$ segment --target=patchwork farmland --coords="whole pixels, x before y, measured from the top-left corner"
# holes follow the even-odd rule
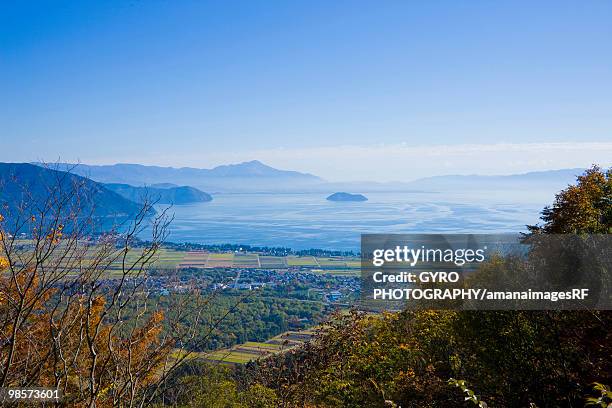
[[[346,275],[353,275],[359,272],[360,262],[359,257],[335,257],[297,256],[293,255],[285,256],[278,256],[264,255],[254,252],[212,252],[204,250],[197,250],[185,251],[161,247],[157,252],[151,263],[151,267],[162,270],[193,268],[247,268],[270,269],[306,268],[315,273]],[[115,260],[108,269],[112,276],[121,270],[123,255],[119,249],[114,256]],[[126,265],[130,265],[140,259],[141,251],[137,248],[133,248],[125,256]],[[85,261],[94,262],[96,249],[92,247],[85,256]],[[29,241],[21,240],[19,245],[28,245]]]
[[[248,362],[286,351],[301,345],[310,340],[314,333],[314,329],[296,332],[292,330],[281,334],[270,339],[265,342],[248,342],[231,347],[227,349],[217,350],[208,354],[204,353],[198,353],[198,357],[213,362],[232,365],[249,363]]]
[[[359,258],[353,257],[326,257],[304,256],[275,256],[261,255],[257,253],[231,252],[185,251],[179,251],[168,249],[162,249],[158,254],[153,266],[162,269],[203,268],[251,268],[276,269],[299,268],[311,268],[313,272],[326,273],[337,272],[341,274],[351,274],[360,268]],[[129,257],[136,258],[136,251]]]

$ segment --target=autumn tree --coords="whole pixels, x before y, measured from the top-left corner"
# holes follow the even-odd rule
[[[544,209],[541,217],[543,225],[529,226],[530,231],[537,233],[612,233],[612,169],[605,171],[594,165],[583,174],[577,177],[577,184],[569,186],[556,195],[553,205]]]
[[[313,341],[305,347],[274,357],[255,365],[252,379],[275,389],[283,406],[355,407],[360,406],[383,407],[461,407],[472,406],[461,390],[448,382],[451,377],[464,380],[480,393],[483,400],[493,407],[526,407],[532,404],[541,407],[571,407],[582,406],[593,382],[612,383],[612,315],[608,312],[586,311],[446,311],[434,310],[406,311],[375,316],[357,312],[338,316],[322,328]],[[610,175],[594,167],[578,178],[577,185],[569,187],[557,195],[553,206],[542,211],[544,225],[530,228],[534,234],[608,232],[610,227]],[[484,274],[506,272],[523,264],[511,258],[498,257],[485,266]]]
[[[188,347],[196,340],[206,342],[219,321],[203,325],[202,315],[211,300],[195,289],[183,296],[172,297],[163,305],[152,294],[148,272],[166,235],[170,219],[164,210],[156,212],[148,200],[133,214],[122,214],[121,220],[108,227],[108,219],[101,219],[95,209],[96,200],[88,179],[67,176],[65,172],[52,172],[54,179],[41,180],[43,195],[33,196],[30,186],[23,187],[19,194],[21,203],[10,202],[2,208],[0,219],[0,387],[49,387],[63,391],[61,405],[94,407],[115,406],[146,406],[162,399],[168,379],[191,356]],[[139,239],[145,232],[148,236],[146,243]],[[15,192],[18,176],[10,187]]]

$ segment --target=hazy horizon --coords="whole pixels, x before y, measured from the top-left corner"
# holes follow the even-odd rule
[[[376,182],[383,183],[414,180],[433,176],[466,175],[498,176],[579,168],[584,169],[596,164],[605,168],[612,166],[612,143],[551,143],[543,144],[456,145],[452,146],[377,146],[368,148],[363,146],[345,146],[338,148],[325,148],[314,150],[308,154],[280,149],[270,156],[259,152],[242,155],[231,155],[230,161],[210,160],[204,162],[184,160],[111,160],[67,160],[61,157],[54,160],[28,160],[23,162],[66,163],[105,166],[124,164],[178,168],[211,169],[218,166],[233,165],[256,161],[280,170],[293,171],[310,174],[331,182]],[[343,163],[342,173],[347,177],[329,177],[331,168],[337,167],[338,163]],[[386,174],[373,177],[374,158],[385,165],[380,167]],[[407,157],[411,158],[411,162],[405,162]],[[362,155],[357,162],[355,159],[358,155]],[[488,160],[477,160],[486,156]],[[372,160],[367,164],[366,159]]]
[[[41,2],[6,2],[0,5],[0,90],[0,129],[3,139],[0,161],[62,161],[104,164],[121,162],[206,168],[256,159],[274,167],[312,173],[331,181],[392,180],[448,174],[511,174],[542,170],[612,164],[612,81],[611,2],[563,2],[461,3],[446,1],[433,3],[377,2],[344,3],[298,2],[275,4],[240,2],[229,8],[209,2]]]

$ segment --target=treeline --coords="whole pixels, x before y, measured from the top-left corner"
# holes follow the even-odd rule
[[[193,320],[193,313],[199,313],[199,320],[200,330],[187,342],[181,347],[190,351],[210,351],[228,347],[249,341],[265,341],[288,330],[299,330],[321,322],[325,316],[325,306],[320,302],[304,302],[299,300],[275,297],[262,297],[260,291],[232,291],[220,293],[210,297],[207,301],[207,306],[205,310],[192,304],[186,299],[183,310],[185,321]],[[165,308],[165,299],[155,300],[161,308]],[[172,294],[173,297],[182,296],[186,297],[190,295]]]
[[[463,378],[490,406],[507,407],[524,407],[583,406],[584,397],[591,391],[593,382],[610,383],[612,370],[610,358],[612,314],[605,312],[472,312],[433,311],[407,312],[388,314],[381,318],[358,314],[341,317],[307,347],[264,361],[252,368],[250,384],[258,383],[273,389],[286,407],[307,405],[331,407],[385,406],[385,401],[404,407],[464,406],[460,390],[447,381],[451,378]]]
[[[182,243],[164,242],[164,247],[181,251],[195,251],[197,250],[215,252],[256,252],[264,255],[275,256],[286,256],[290,255],[301,256],[316,256],[325,257],[348,256],[358,256],[360,252],[331,250],[311,248],[311,249],[298,250],[286,247],[255,246],[243,244],[210,244]],[[151,244],[144,240],[138,244],[144,246]]]
[[[267,407],[472,407],[474,402],[466,400],[462,391],[448,379],[461,377],[475,393],[477,399],[492,407],[583,407],[588,397],[603,397],[594,388],[593,383],[611,381],[610,353],[612,314],[605,312],[497,312],[408,311],[376,317],[356,312],[336,317],[313,341],[300,348],[232,370],[218,369],[196,361],[180,375],[181,387],[173,396],[172,403],[180,406]],[[212,404],[211,395],[223,395],[223,405]],[[605,407],[611,401],[604,396]]]

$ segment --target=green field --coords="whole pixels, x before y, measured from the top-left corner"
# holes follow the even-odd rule
[[[234,253],[211,253],[207,255],[210,260],[218,260],[229,261],[234,259]]]
[[[161,248],[157,254],[157,259],[155,262],[155,267],[163,269],[173,269],[177,268],[184,259],[186,257],[187,253],[183,251],[175,251],[163,248]]]
[[[318,263],[321,267],[346,267],[347,263],[346,259],[342,258],[333,258],[317,257],[316,259]]]
[[[260,267],[259,260],[259,256],[256,254],[245,254],[239,253],[235,255],[233,261],[233,266],[238,267]]]
[[[261,265],[261,266],[265,268],[286,268],[287,264],[284,257],[265,256],[261,256],[259,257]]]
[[[242,345],[246,347],[256,348],[260,348],[274,350],[278,350],[282,348],[282,347],[276,344],[265,343],[261,342],[247,342]]]
[[[206,359],[208,360],[224,362],[240,364],[244,364],[254,359],[252,354],[248,353],[242,353],[234,351],[221,350],[206,355]]]
[[[232,253],[209,253],[206,263],[206,267],[233,267],[234,254]]]
[[[233,364],[246,364],[247,362],[285,351],[302,344],[309,339],[314,334],[314,330],[304,330],[299,332],[289,331],[276,336],[265,342],[248,342],[234,346],[228,349],[218,350],[207,354],[203,353],[197,353],[199,357],[207,360]]]
[[[289,267],[311,267],[315,273],[326,273],[344,275],[353,275],[360,266],[359,258],[330,257],[294,256],[281,257],[261,255],[254,253],[211,253],[204,251],[178,251],[170,249],[162,248],[155,257],[153,267],[163,269],[172,269],[193,267],[198,268],[262,268],[281,269]],[[137,250],[131,250],[127,257],[127,263],[135,261],[141,253]],[[111,269],[118,270],[122,267],[119,259]]]
[[[298,257],[296,256],[288,256],[287,255],[286,260],[288,266],[312,266],[314,267],[319,266],[315,259],[311,256]]]
[[[259,268],[284,269],[289,267],[306,268],[312,268],[314,273],[325,273],[343,275],[351,275],[360,268],[359,258],[335,257],[292,256],[271,256],[254,253],[232,252],[212,253],[203,250],[191,251],[182,251],[161,247],[149,263],[152,268],[164,270],[171,270],[183,268]],[[110,265],[109,272],[111,276],[120,274],[122,269],[123,255],[119,249],[115,254],[116,260]],[[137,261],[142,253],[142,249],[135,248],[130,250],[125,258],[125,262],[128,267]],[[95,249],[90,249],[85,258],[85,262],[94,261]]]

